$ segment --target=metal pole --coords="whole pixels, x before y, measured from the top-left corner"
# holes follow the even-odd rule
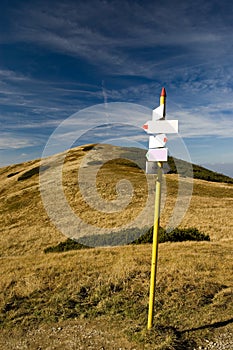
[[[150,290],[149,302],[148,323],[148,327],[147,325],[148,330],[152,328],[153,324],[154,307],[155,297],[156,274],[157,270],[158,250],[158,239],[159,227],[160,209],[161,195],[162,173],[162,163],[158,161],[158,175],[156,183],[155,203],[154,214],[154,221],[153,234],[152,257],[151,271]]]

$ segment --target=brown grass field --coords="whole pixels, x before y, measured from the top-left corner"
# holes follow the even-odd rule
[[[1,261],[0,298],[1,319],[0,349],[109,349],[154,349],[163,350],[196,349],[223,335],[233,333],[233,186],[229,184],[208,182],[195,179],[190,205],[179,227],[195,227],[211,237],[211,242],[196,242],[164,243],[159,245],[159,250],[154,327],[150,332],[146,330],[151,258],[151,245],[133,245],[116,247],[87,249],[62,253],[44,254],[45,248],[66,240],[65,236],[58,231],[47,215],[40,196],[38,168],[41,160],[0,168],[0,205],[1,231],[0,257]],[[116,198],[115,185],[122,177],[130,180],[134,188],[134,195],[131,202],[120,217],[115,213],[97,213],[83,199],[77,184],[77,171],[87,150],[81,147],[68,152],[63,169],[63,184],[65,194],[74,212],[89,224],[115,228],[116,224],[121,225],[138,214],[145,204],[146,188],[144,172],[126,162],[109,162],[99,171],[96,183],[97,188],[105,199],[111,200]],[[165,227],[176,201],[178,179],[177,175],[165,175],[167,195],[161,218],[161,226]],[[26,179],[18,181],[19,177],[31,169],[33,170]],[[53,164],[57,162],[57,157],[53,156]],[[107,149],[110,153],[114,151],[111,147]],[[191,181],[185,178],[180,181]]]

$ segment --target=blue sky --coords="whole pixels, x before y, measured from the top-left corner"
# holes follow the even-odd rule
[[[230,1],[175,1],[170,0],[158,1],[49,1],[6,1],[0,3],[0,162],[0,166],[21,162],[40,157],[49,137],[60,124],[74,113],[97,104],[124,103],[138,104],[150,109],[158,107],[161,88],[165,86],[167,93],[167,118],[180,120],[180,135],[183,139],[194,163],[201,164],[233,176],[233,35],[233,7]],[[99,123],[110,123],[106,113]]]

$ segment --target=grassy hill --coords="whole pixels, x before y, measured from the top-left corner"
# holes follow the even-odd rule
[[[184,176],[190,177],[191,176],[196,179],[200,179],[213,182],[221,182],[233,184],[233,178],[225,175],[205,168],[196,164],[192,164],[192,167],[189,166],[189,163],[183,160],[168,156],[168,164],[170,168],[168,174],[177,174],[177,167],[179,170],[179,175]],[[132,159],[139,159],[138,155],[139,151],[141,160],[140,165],[143,168],[145,156],[147,151],[141,149],[135,148],[128,148],[124,153],[125,155],[129,154]]]
[[[49,219],[41,200],[39,189],[39,173],[40,159],[29,162],[10,166],[0,169],[0,216],[1,222],[0,249],[1,268],[0,291],[0,348],[5,349],[120,349],[193,349],[206,344],[205,339],[213,340],[233,333],[233,293],[232,276],[233,256],[232,252],[233,242],[233,188],[231,183],[221,183],[195,179],[192,197],[189,207],[180,225],[184,228],[195,227],[209,236],[211,241],[199,242],[164,243],[159,245],[159,259],[157,279],[155,325],[152,331],[146,331],[151,255],[151,244],[103,248],[85,249],[60,253],[45,254],[43,250],[66,240]],[[138,213],[144,204],[145,187],[142,172],[128,160],[119,160],[109,163],[100,170],[97,180],[97,188],[107,200],[115,198],[115,183],[127,175],[135,188],[133,203],[119,219],[123,223],[129,218]],[[103,223],[114,227],[115,213],[106,215],[93,211],[83,202],[77,187],[77,171],[86,153],[94,147],[91,145],[70,150],[66,156],[63,172],[64,191],[75,213],[91,223]],[[167,195],[161,217],[161,226],[165,227],[176,201],[178,178],[176,174],[169,174],[165,176]],[[48,166],[57,164],[59,157],[53,156],[50,163],[44,163],[44,172],[48,171]],[[100,160],[93,159],[86,165],[91,173]],[[105,151],[114,154],[115,148],[109,145]],[[188,182],[189,178],[184,177],[181,181]]]
[[[223,182],[233,184],[233,179],[230,177],[210,170],[198,165],[194,164],[192,164],[193,177],[196,179],[200,179],[208,181],[217,182]],[[171,174],[173,173],[177,173],[176,165],[179,167],[180,171],[181,175],[182,173],[182,168],[184,169],[183,171],[183,175],[189,176],[191,174],[186,173],[186,162],[182,160],[176,159],[169,157],[168,162],[170,169],[169,173]]]

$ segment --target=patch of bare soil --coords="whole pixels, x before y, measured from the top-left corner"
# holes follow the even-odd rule
[[[28,349],[33,350],[94,350],[140,350],[142,348],[129,342],[124,336],[117,331],[115,327],[111,328],[111,324],[106,325],[101,322],[96,321],[92,323],[80,320],[73,321],[69,321],[58,323],[54,325],[42,325],[35,329],[28,330],[25,332],[22,330],[12,331],[12,333],[2,333],[0,337],[0,348],[3,350],[24,350]]]

